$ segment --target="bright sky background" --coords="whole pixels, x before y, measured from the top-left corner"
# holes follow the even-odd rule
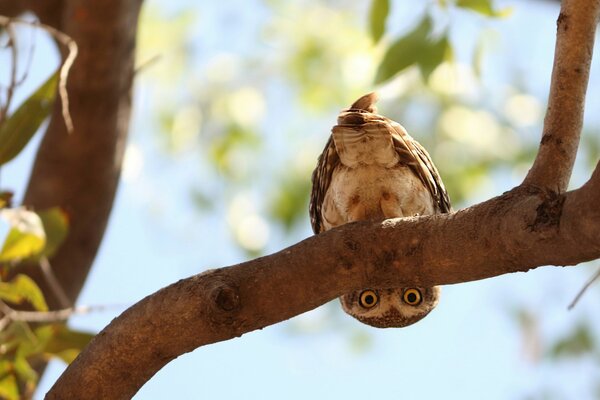
[[[520,399],[529,398],[590,399],[590,390],[600,379],[600,367],[593,359],[576,370],[568,365],[558,368],[534,361],[538,357],[525,345],[527,338],[518,327],[513,314],[519,306],[537,315],[542,338],[550,341],[564,333],[596,308],[597,291],[587,295],[573,312],[565,309],[593,269],[590,265],[575,271],[547,267],[525,274],[517,274],[444,288],[440,305],[425,320],[407,329],[380,330],[369,328],[336,311],[337,303],[330,304],[288,321],[230,341],[201,348],[170,363],[139,391],[138,399],[201,398],[284,399],[331,398],[401,398]],[[176,161],[160,155],[146,117],[150,111],[148,88],[136,86],[131,136],[124,175],[104,242],[78,305],[108,305],[108,310],[72,318],[71,326],[98,332],[128,305],[172,282],[208,269],[244,261],[246,256],[231,242],[231,234],[220,216],[200,217],[189,197],[189,187],[195,159],[184,155]],[[516,2],[513,16],[494,24],[496,43],[485,65],[486,79],[499,87],[510,79],[500,60],[510,58],[521,72],[527,88],[543,100],[546,96],[553,50],[557,7],[546,1]],[[200,67],[222,51],[245,53],[263,45],[252,41],[261,21],[268,16],[260,1],[236,2],[175,2],[173,6],[194,9],[201,17],[192,42],[203,50],[196,61]],[[2,187],[20,190],[26,180],[39,136],[19,158],[2,170]],[[268,250],[275,251],[311,235],[308,214],[302,231],[282,240],[276,232],[270,232]],[[596,60],[593,69],[588,114],[598,114],[600,69]],[[52,362],[40,385],[39,399],[63,371],[63,363]],[[504,192],[517,182],[504,179],[481,194],[482,199]],[[473,40],[474,27],[466,24],[452,40]],[[285,112],[286,104],[267,98],[269,113]],[[329,119],[317,122],[323,129],[323,141],[336,116],[332,114]],[[43,65],[52,55],[41,52],[33,65]],[[225,16],[236,16],[237,26],[223,27]],[[286,151],[284,142],[278,141],[275,150]],[[394,2],[404,9],[411,2]],[[148,5],[162,0],[148,0]]]

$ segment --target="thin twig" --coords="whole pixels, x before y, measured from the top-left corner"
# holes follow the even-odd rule
[[[47,282],[57,298],[63,308],[71,308],[72,304],[61,285],[58,281],[53,271],[49,261],[46,257],[41,257],[39,264],[41,269]]]
[[[155,55],[146,60],[142,62],[137,66],[135,67],[134,71],[134,75],[138,74],[149,67],[150,67],[160,60],[163,56],[160,54],[155,54]]]
[[[580,290],[568,307],[568,310],[572,310],[589,287],[599,278],[600,278],[600,267],[596,272],[589,280]]]
[[[126,305],[108,305],[86,306],[70,307],[58,310],[46,311],[27,311],[15,310],[0,299],[0,310],[4,315],[0,321],[0,333],[11,321],[48,323],[68,320],[73,315],[84,315],[94,312],[98,312],[113,308],[123,308],[128,306]]]
[[[0,16],[0,24],[6,24],[15,23],[30,26],[44,30],[67,48],[68,53],[60,69],[59,77],[58,90],[62,103],[62,114],[68,133],[72,133],[74,130],[73,124],[69,109],[69,102],[67,88],[66,88],[69,71],[77,56],[78,52],[78,48],[76,42],[68,35],[48,25],[37,22],[33,22],[24,20]]]
[[[18,58],[15,35],[13,30],[11,24],[3,25],[6,30],[8,37],[7,47],[11,49],[11,70],[10,83],[7,89],[6,101],[1,110],[0,111],[0,127],[7,116],[10,105],[16,84],[16,78],[17,70]]]
[[[19,86],[25,81],[29,74],[33,58],[33,55],[35,50],[37,37],[35,35],[35,30],[31,30],[31,44],[29,47],[27,62],[23,71],[23,75],[22,76],[18,78],[16,85]]]

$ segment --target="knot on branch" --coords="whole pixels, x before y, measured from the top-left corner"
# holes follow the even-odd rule
[[[536,209],[536,217],[533,223],[529,225],[529,229],[533,232],[542,232],[546,231],[550,234],[558,231],[564,203],[565,199],[565,195],[552,191],[540,191],[539,193],[543,200]]]
[[[218,311],[222,311],[229,312],[239,309],[240,305],[240,300],[239,293],[238,289],[226,282],[216,282],[216,286],[212,288],[210,295],[210,299],[212,300],[212,304]]]

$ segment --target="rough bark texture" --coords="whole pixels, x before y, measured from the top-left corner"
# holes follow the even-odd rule
[[[200,346],[232,338],[286,319],[314,308],[345,293],[367,287],[432,286],[477,280],[512,272],[525,271],[543,265],[572,265],[600,257],[600,166],[582,188],[568,193],[564,192],[570,174],[578,140],[592,46],[600,1],[564,0],[559,23],[551,97],[540,153],[524,184],[494,199],[451,214],[374,222],[359,222],[346,225],[305,240],[278,253],[234,266],[211,271],[177,282],[144,299],[126,311],[102,331],[67,369],[47,395],[49,399],[76,398],[80,399],[129,398],[164,365],[176,357]]]
[[[70,230],[68,238],[51,261],[53,271],[71,303],[74,303],[84,283],[103,236],[116,191],[127,132],[131,105],[130,95],[134,71],[134,54],[137,22],[141,1],[109,0],[55,0],[51,1],[37,1],[7,2],[18,12],[16,4],[40,14],[40,19],[71,36],[79,46],[79,55],[72,68],[68,80],[68,92],[75,131],[68,135],[61,113],[61,105],[57,104],[46,133],[38,151],[24,200],[25,205],[40,209],[56,206],[62,206],[70,216]],[[51,309],[64,308],[37,266],[30,266],[24,271],[38,282]]]

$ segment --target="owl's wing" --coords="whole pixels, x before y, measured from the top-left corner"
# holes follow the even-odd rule
[[[340,159],[335,146],[332,136],[331,135],[323,151],[318,160],[317,165],[312,175],[312,190],[310,199],[309,210],[310,218],[313,231],[316,235],[324,230],[321,209],[324,201],[325,195],[331,183],[333,171],[340,163]]]
[[[392,129],[392,139],[396,150],[400,158],[400,162],[409,166],[426,186],[435,202],[437,207],[441,213],[447,213],[451,211],[451,206],[449,197],[438,171],[426,150],[415,140],[409,136],[405,129],[399,124],[386,118],[387,121]]]

